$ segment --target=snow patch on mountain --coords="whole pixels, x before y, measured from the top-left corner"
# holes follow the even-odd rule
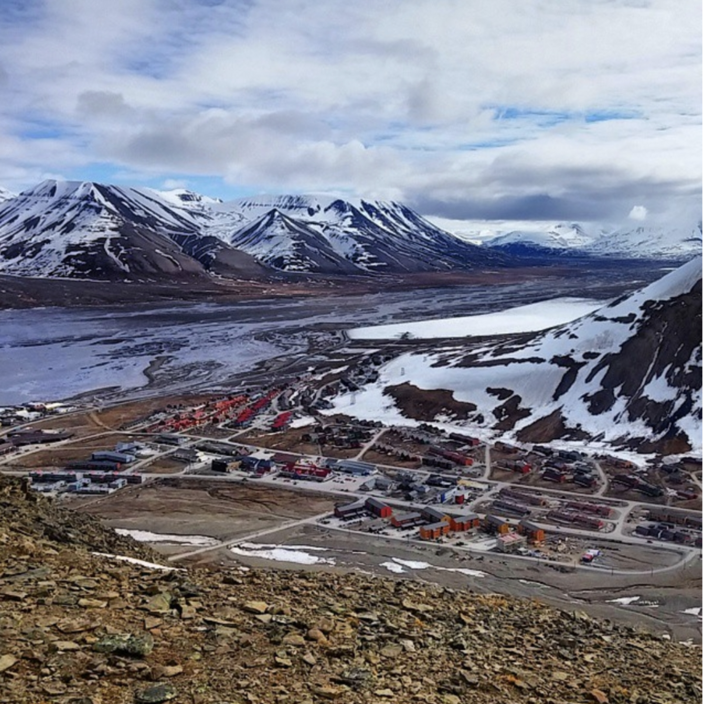
[[[589,247],[595,239],[585,231],[583,227],[575,223],[571,224],[558,224],[546,231],[512,231],[494,238],[487,240],[485,244],[490,247],[500,247],[513,244],[529,245],[556,250],[579,250]]]
[[[471,427],[478,424],[516,440],[547,441],[557,438],[590,438],[651,452],[653,448],[678,453],[677,447],[702,452],[701,291],[702,261],[700,256],[638,292],[615,301],[582,318],[527,340],[518,339],[478,350],[449,347],[432,354],[406,353],[382,367],[378,381],[356,392],[336,397],[333,411],[382,420],[398,419],[401,414],[389,389],[407,383],[417,388],[420,401],[424,390],[450,390],[457,401],[475,405],[477,410],[455,424]]]
[[[227,259],[229,268],[237,267],[239,257],[242,267],[252,269],[249,256],[237,252],[216,238],[202,235],[202,221],[208,217],[204,208],[208,200],[184,193],[170,195],[170,202],[159,191],[102,185],[89,182],[47,180],[0,205],[0,271],[17,275],[66,277],[85,276],[141,276],[179,274],[202,274]]]

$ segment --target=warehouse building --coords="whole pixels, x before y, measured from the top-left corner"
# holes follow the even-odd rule
[[[408,512],[400,514],[393,515],[391,519],[391,524],[397,528],[407,528],[416,526],[424,521],[422,515],[418,512]]]
[[[510,532],[502,534],[498,538],[497,548],[500,552],[507,553],[515,553],[526,544],[526,536],[520,534],[515,532]]]
[[[339,460],[334,468],[334,470],[342,473],[361,476],[368,475],[376,472],[377,470],[376,466],[372,464],[353,460]]]
[[[449,524],[451,517],[447,512],[430,507],[426,507],[420,511],[424,519],[431,522],[444,522]]]
[[[501,535],[509,533],[510,529],[509,525],[505,520],[493,515],[486,515],[484,522],[484,526],[487,532]]]
[[[122,464],[129,464],[135,460],[135,456],[126,453],[111,451],[99,451],[92,453],[91,460],[104,460]]]
[[[355,501],[347,504],[340,504],[335,506],[334,513],[335,516],[341,519],[350,519],[363,514],[366,512],[366,499],[359,499]]]
[[[365,504],[366,508],[375,515],[381,518],[389,518],[393,513],[392,508],[387,504],[375,498],[367,498]]]

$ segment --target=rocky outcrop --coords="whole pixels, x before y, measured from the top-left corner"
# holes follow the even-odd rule
[[[487,703],[495,702],[701,702],[700,649],[671,643],[645,633],[528,601],[492,594],[480,595],[397,579],[375,579],[368,576],[238,569],[216,570],[147,566],[95,554],[91,536],[99,542],[98,548],[133,549],[89,517],[58,511],[52,504],[25,491],[17,481],[3,481],[0,526],[0,700],[7,702],[350,702]],[[60,518],[69,540],[65,543],[30,525],[44,517],[51,524]]]

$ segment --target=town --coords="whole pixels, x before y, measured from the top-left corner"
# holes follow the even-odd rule
[[[702,549],[701,459],[692,458],[641,465],[615,456],[589,454],[570,447],[483,441],[473,435],[444,430],[434,423],[390,427],[325,412],[325,391],[332,385],[355,385],[348,377],[315,385],[308,375],[276,388],[241,390],[231,395],[125,404],[101,411],[39,404],[4,410],[0,419],[5,431],[0,440],[0,468],[7,473],[28,476],[34,489],[61,497],[111,495],[128,487],[187,477],[191,480],[256,484],[274,491],[317,492],[333,498],[333,510],[315,520],[328,531],[371,534],[391,540],[430,542],[469,552],[493,552],[558,563],[614,568],[608,548],[617,543],[633,546],[649,544],[684,552]]]

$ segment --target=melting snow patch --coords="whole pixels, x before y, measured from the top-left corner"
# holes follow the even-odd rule
[[[131,563],[144,567],[152,569],[165,571],[182,570],[182,569],[169,566],[165,566],[130,557],[104,553],[94,552],[93,555],[94,555]]]
[[[301,550],[280,547],[272,548],[249,548],[244,543],[238,546],[229,547],[231,551],[238,555],[261,558],[269,560],[305,565],[326,564],[335,565],[335,560],[331,558],[324,558],[316,556]]]
[[[433,567],[432,565],[426,562],[405,560],[396,558],[391,559],[399,565],[407,567],[411,569],[417,570],[421,570]]]
[[[426,562],[401,559],[393,557],[392,559],[393,563],[383,563],[382,566],[393,572],[406,572],[402,569],[398,570],[389,566],[396,565],[414,570],[419,570],[432,569],[441,571],[458,573],[472,577],[485,577],[485,572],[464,568],[447,568],[430,564]]]
[[[116,533],[125,536],[129,536],[140,542],[161,543],[170,543],[197,546],[208,546],[215,545],[219,542],[212,537],[202,536],[175,535],[167,534],[160,534],[147,531],[124,529],[115,529]]]
[[[299,428],[307,426],[314,423],[315,419],[310,416],[306,416],[295,420],[290,424],[290,428]]]
[[[623,597],[605,601],[611,603],[616,603],[624,605],[629,605],[640,600],[640,596],[634,596],[630,597]]]
[[[247,549],[278,548],[297,550],[316,551],[330,551],[331,549],[319,546],[301,545],[268,544],[262,544],[247,542],[242,542],[236,545],[242,548]]]
[[[438,570],[444,570],[449,572],[453,572],[460,573],[472,577],[485,577],[485,573],[481,571],[464,568],[438,568]]]
[[[603,306],[604,302],[600,301],[572,298],[566,298],[540,302],[493,313],[462,317],[416,321],[405,323],[356,328],[346,331],[351,339],[388,339],[401,336],[407,333],[414,338],[444,338],[529,332],[541,330],[569,322],[586,315]]]
[[[692,607],[694,608],[689,608],[682,611],[683,615],[684,614],[695,616],[702,617],[702,607]]]
[[[390,561],[379,564],[391,572],[399,574],[407,572],[402,566],[397,563]]]

